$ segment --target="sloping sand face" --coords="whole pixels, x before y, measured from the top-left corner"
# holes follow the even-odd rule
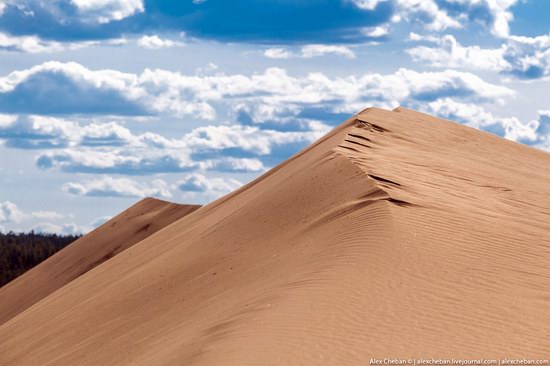
[[[315,144],[243,188],[183,218],[81,276],[0,327],[0,364],[132,364],[195,364],[250,365],[321,364],[344,365],[367,364],[371,358],[547,358],[550,347],[550,197],[550,155],[464,126],[403,109],[392,111],[369,109],[355,116]]]
[[[81,238],[16,279],[0,289],[0,325],[83,274],[166,226],[199,208],[201,206],[175,204],[147,197],[87,235]]]

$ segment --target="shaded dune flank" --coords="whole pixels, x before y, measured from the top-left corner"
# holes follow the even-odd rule
[[[186,364],[254,365],[267,364],[366,364],[371,357],[547,358],[550,343],[550,239],[550,155],[464,126],[401,108],[391,111],[372,108],[361,112],[306,149],[239,190],[175,222],[81,276],[0,327],[0,364]]]
[[[150,198],[146,198],[131,207],[30,270],[0,289],[0,325],[78,277],[178,219],[194,211],[201,206],[180,205]]]

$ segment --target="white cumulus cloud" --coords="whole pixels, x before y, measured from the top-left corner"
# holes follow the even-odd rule
[[[17,223],[21,221],[24,217],[24,215],[14,203],[9,201],[0,202],[0,223]]]
[[[365,10],[374,10],[378,4],[389,0],[347,0],[350,1],[358,7]]]
[[[66,216],[64,215],[54,211],[35,211],[31,213],[31,217],[38,219],[62,219]]]
[[[290,58],[295,57],[295,54],[287,49],[283,48],[270,48],[264,51],[264,56],[269,58],[276,59],[286,59]]]
[[[79,183],[67,183],[63,186],[63,190],[67,193],[84,196],[107,197],[146,197],[150,196],[167,197],[171,197],[171,193],[168,184],[161,179],[157,179],[148,184],[143,184],[127,178],[114,178],[106,176],[99,179],[90,180]]]
[[[172,47],[181,46],[185,45],[182,42],[170,40],[171,39],[163,39],[156,35],[148,36],[150,35],[145,35],[138,39],[137,44],[143,48],[154,49],[170,48]]]
[[[401,16],[410,21],[412,18],[423,17],[427,19],[426,26],[429,30],[440,31],[450,28],[460,28],[461,24],[458,20],[451,16],[444,10],[440,8],[435,0],[396,0]]]
[[[504,70],[518,77],[525,79],[535,79],[550,76],[550,32],[549,34],[536,37],[530,37],[510,36],[507,40],[506,49],[504,54],[504,58],[511,66]]]
[[[55,41],[45,41],[36,36],[14,36],[0,31],[0,50],[17,51],[31,53],[44,53],[61,51],[67,48],[67,46]],[[1,3],[0,5],[0,11],[1,9]]]
[[[264,51],[264,56],[269,58],[278,59],[301,58],[310,58],[319,57],[327,55],[335,55],[350,59],[356,58],[355,53],[350,48],[345,46],[335,45],[312,44],[304,46],[297,52],[292,52],[291,50],[284,48],[270,48]]]
[[[388,35],[389,33],[389,28],[386,24],[386,26],[380,26],[363,28],[362,31],[366,36],[373,38],[380,38]]]
[[[465,68],[488,70],[502,70],[511,66],[504,58],[505,47],[493,49],[484,49],[478,46],[463,46],[451,35],[422,37],[413,33],[409,38],[416,41],[428,41],[436,44],[437,47],[418,46],[413,48],[407,49],[406,52],[412,57],[414,61],[424,61],[435,67],[442,67]]]
[[[497,48],[482,48],[476,45],[472,46],[462,46],[452,35],[438,36],[421,36],[412,32],[409,40],[429,42],[436,46],[419,46],[407,49],[406,52],[416,61],[424,62],[436,67],[452,67],[496,71],[522,79],[536,79],[550,76],[550,34],[536,37],[510,36]]]
[[[533,120],[525,123],[514,117],[507,117],[497,116],[487,111],[481,106],[470,103],[461,103],[448,98],[429,103],[428,105],[423,107],[424,111],[444,118],[463,123],[472,127],[488,131],[506,138],[513,141],[526,142],[540,142],[543,136],[536,131],[540,123]]]
[[[495,36],[503,38],[509,36],[509,23],[513,18],[510,8],[518,2],[518,0],[446,0],[442,1],[432,0],[396,0],[400,15],[403,18],[410,21],[419,20],[424,23],[427,29],[433,31],[442,31],[452,28],[462,28],[473,21],[483,24]]]
[[[143,0],[71,0],[71,3],[77,8],[82,20],[92,21],[100,23],[107,23],[114,21],[121,20],[145,10]]]
[[[83,226],[72,223],[61,225],[56,224],[48,222],[44,222],[36,225],[31,229],[38,233],[52,234],[63,235],[80,235],[85,234],[91,230],[91,227],[87,226]]]
[[[186,197],[194,197],[200,195],[204,196],[210,199],[214,199],[231,192],[243,185],[240,181],[230,178],[209,178],[201,174],[191,174],[178,182],[177,187],[186,194]]]
[[[348,47],[344,46],[330,45],[308,45],[301,48],[301,56],[304,58],[309,58],[323,56],[329,54],[336,55],[351,59],[356,57],[355,53]]]
[[[209,126],[197,128],[184,136],[183,140],[185,145],[192,148],[193,151],[208,150],[214,150],[237,149],[250,152],[256,155],[270,155],[275,147],[295,143],[303,143],[306,145],[320,138],[329,129],[322,129],[318,131],[307,131],[285,132],[270,130],[262,130],[256,127],[236,125],[228,126],[223,125],[221,126]]]

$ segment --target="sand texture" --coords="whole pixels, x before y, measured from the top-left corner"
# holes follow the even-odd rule
[[[173,222],[199,208],[200,206],[174,204],[156,199],[146,198],[110,220],[90,233],[84,236],[0,289],[0,325],[8,320],[90,270]]]
[[[0,365],[367,365],[371,357],[549,358],[550,343],[550,154],[463,126],[402,108],[391,111],[372,108],[358,114],[317,142],[244,187],[176,221],[77,278],[0,326]],[[11,300],[4,293],[0,293],[2,310]]]

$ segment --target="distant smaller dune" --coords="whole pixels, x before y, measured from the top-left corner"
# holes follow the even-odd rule
[[[74,240],[74,242],[6,285],[0,288],[0,296],[3,300],[0,304],[0,325],[7,321],[78,277],[182,217],[201,207],[193,205],[181,205],[150,198],[146,198],[128,209],[88,234],[75,241],[74,238],[57,250],[61,249]]]

